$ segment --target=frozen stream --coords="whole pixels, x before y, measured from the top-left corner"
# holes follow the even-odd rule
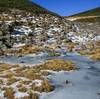
[[[65,56],[61,58],[65,59],[70,60],[71,60],[75,62],[76,66],[80,67],[78,71],[72,71],[65,73],[63,72],[59,73],[55,73],[51,76],[50,77],[51,80],[54,85],[59,86],[55,89],[57,90],[52,94],[49,95],[42,99],[100,99],[100,95],[98,94],[100,91],[100,62],[98,62],[91,60],[86,57],[80,55],[76,53],[70,53]],[[65,81],[66,81],[67,80],[73,84],[67,84],[61,83]]]
[[[65,60],[71,60],[76,63],[74,64],[79,67],[79,70],[75,71],[65,72],[58,72],[60,73],[53,72],[49,77],[51,81],[52,84],[56,86],[56,88],[54,92],[47,94],[43,93],[45,94],[39,97],[42,99],[100,99],[100,62],[94,61],[87,58],[89,57],[82,56],[78,54],[75,52],[70,52],[69,54],[68,52],[65,56],[61,56],[57,58],[61,58]],[[4,57],[0,57],[0,62],[4,62],[12,64],[27,65],[31,65],[29,66],[35,65],[39,63],[49,60],[54,58],[48,57],[48,53],[42,54],[44,53],[41,53],[37,56],[33,55],[29,55],[23,56],[19,58],[17,58],[13,56]],[[71,83],[67,84],[62,83],[66,81],[67,80]]]

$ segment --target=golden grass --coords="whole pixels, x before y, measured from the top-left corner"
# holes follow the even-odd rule
[[[8,78],[7,81],[7,85],[10,85],[18,81],[17,80],[16,78]]]
[[[72,70],[76,70],[78,69],[74,64],[73,62],[69,60],[65,61],[60,59],[54,59],[56,60],[51,60],[42,64],[31,67],[27,66],[28,67],[24,66],[13,65],[5,64],[3,62],[3,66],[1,63],[1,69],[3,69],[2,76],[2,77],[6,78],[7,82],[6,85],[7,87],[4,87],[0,90],[5,90],[4,95],[7,99],[14,99],[14,93],[13,88],[8,88],[8,86],[9,86],[15,83],[15,82],[19,82],[18,83],[16,86],[19,90],[21,92],[26,92],[30,95],[28,96],[26,96],[21,99],[37,99],[39,98],[38,95],[31,92],[31,91],[35,90],[33,91],[44,92],[50,92],[54,90],[54,86],[49,83],[51,82],[47,79],[42,77],[43,75],[46,76],[50,75],[51,74],[47,71],[45,70],[51,70],[55,71],[68,70],[66,71]],[[38,86],[36,82],[32,82],[33,80],[37,80],[37,79],[42,81],[40,86]],[[23,85],[30,85],[31,88],[29,90],[32,90],[29,92],[28,89]],[[3,85],[3,82],[1,78],[0,83],[1,84]],[[25,78],[26,80],[21,79],[21,77]],[[13,68],[13,71],[9,70],[12,68]]]
[[[25,96],[21,99],[39,99],[38,95],[35,93],[31,93],[33,92],[29,90],[27,93],[29,94],[29,96]]]
[[[28,85],[33,82],[30,80],[25,80],[24,79],[23,84]]]
[[[4,97],[6,97],[8,99],[14,99],[14,93],[13,88],[9,87],[10,88],[4,87],[1,89],[6,91],[4,93]]]
[[[40,79],[42,79],[41,75],[37,73],[33,72],[35,71],[30,69],[24,72],[23,73],[23,77],[27,78],[31,80]]]
[[[90,51],[86,50],[82,50],[84,51],[80,51],[78,52],[82,55],[89,55]]]
[[[67,47],[67,51],[70,52],[73,50],[74,46],[74,44],[72,43],[68,43]]]
[[[79,68],[75,66],[73,62],[69,60],[65,61],[60,59],[54,59],[56,60],[51,60],[47,62],[43,63],[45,64],[41,64],[33,67],[36,69],[37,69],[37,68],[41,70],[48,70],[59,71],[63,70],[67,71],[72,70],[76,70]]]
[[[3,80],[0,79],[0,84],[3,84]]]
[[[46,71],[41,71],[40,73],[45,76],[51,75],[50,74],[50,72]]]
[[[1,63],[0,64],[0,69],[9,70],[11,67],[9,64]]]
[[[9,70],[10,71],[6,71],[6,73],[2,76],[5,78],[10,78],[15,74],[13,72]]]
[[[7,55],[9,52],[9,54],[13,54],[17,57],[19,57],[23,54],[38,54],[38,51],[41,49],[37,48],[36,48],[32,46],[21,46],[23,47],[19,47],[21,48],[17,50],[8,50],[4,51],[4,55]]]
[[[51,85],[49,80],[48,79],[44,79],[42,82],[42,85],[41,86],[37,86],[36,83],[33,83],[31,87],[33,87],[31,89],[36,91],[43,92],[50,92],[54,90],[54,86]]]
[[[100,54],[93,54],[95,55],[90,55],[89,58],[91,59],[100,61]]]
[[[20,92],[27,92],[27,88],[25,86],[21,86],[19,89]]]
[[[89,55],[90,60],[91,59],[100,61],[100,49],[95,49],[97,50],[88,51],[90,50],[85,50],[78,52],[82,55]]]

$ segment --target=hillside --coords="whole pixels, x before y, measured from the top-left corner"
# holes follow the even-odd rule
[[[45,13],[49,14],[52,14],[60,17],[60,16],[52,12],[51,12],[44,8],[35,3],[31,2],[28,0],[0,0],[0,12],[4,12],[2,11],[6,12],[4,11],[9,11],[9,8],[14,9],[24,10],[30,12],[39,13],[41,13],[44,14],[42,13],[47,14]]]
[[[99,21],[100,23],[100,7],[93,9],[83,12],[73,15],[66,17],[65,18],[66,20],[70,20],[74,21],[75,20],[82,22],[98,22]]]
[[[71,16],[96,16],[100,15],[100,7],[96,8],[83,12],[73,15]]]

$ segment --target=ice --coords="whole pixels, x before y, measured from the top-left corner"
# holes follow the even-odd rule
[[[58,57],[64,60],[71,60],[76,64],[74,65],[78,66],[79,70],[75,71],[62,71],[58,72],[47,70],[52,74],[49,76],[46,77],[49,78],[52,85],[53,84],[55,86],[55,90],[53,92],[47,93],[39,93],[39,95],[40,99],[99,99],[100,97],[98,94],[100,91],[100,62],[92,60],[85,56],[83,56],[79,54],[78,53],[73,51],[74,52],[69,52],[65,55],[60,55],[62,56]],[[42,62],[44,63],[45,62],[54,58],[50,57],[48,57],[48,53],[45,53],[41,52],[37,55],[33,54],[26,55],[22,55],[22,57],[17,58],[13,56],[4,57],[0,57],[0,62],[5,62],[12,64],[24,65],[29,66],[33,66]],[[16,92],[15,95],[15,96],[20,98],[21,97],[28,95],[27,93],[23,93],[18,91],[16,88],[16,84],[15,84],[11,86],[14,87]],[[37,83],[37,86],[41,86],[41,80],[36,80],[32,81]],[[3,93],[1,91],[0,96],[3,97]],[[66,81],[70,82],[67,84],[64,82]],[[21,63],[19,62],[23,61],[26,63]],[[27,88],[30,86],[26,86]],[[23,79],[25,80],[27,80],[28,79]],[[12,69],[11,69],[12,71],[14,70]],[[24,78],[20,78],[22,79]]]

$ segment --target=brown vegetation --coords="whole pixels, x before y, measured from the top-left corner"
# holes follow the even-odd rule
[[[63,70],[67,71],[72,70],[77,70],[78,69],[74,64],[73,62],[69,60],[65,61],[60,59],[54,59],[56,60],[51,60],[47,62],[46,62],[43,64],[38,65],[34,67],[35,69],[39,68],[37,69],[44,70],[48,70],[59,71]]]
[[[72,43],[68,43],[67,48],[68,50],[66,51],[71,52],[74,47],[74,44]]]
[[[44,79],[42,82],[42,85],[41,86],[37,86],[35,82],[34,84],[33,82],[32,87],[31,89],[36,91],[43,92],[50,92],[54,90],[54,86],[51,85],[49,80],[48,79]]]
[[[50,74],[50,72],[46,71],[41,71],[40,73],[45,76],[51,75]]]
[[[13,88],[9,87],[10,88],[4,87],[1,89],[6,91],[4,93],[4,97],[6,97],[8,99],[14,99],[14,93]]]

